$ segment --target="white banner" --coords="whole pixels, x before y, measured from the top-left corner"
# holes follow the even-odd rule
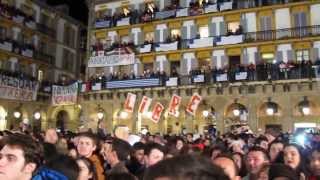
[[[177,95],[173,95],[170,102],[169,107],[168,114],[172,115],[176,117],[180,116],[179,115],[179,108],[181,101],[181,97]]]
[[[125,17],[127,18],[122,18],[122,19],[117,21],[117,26],[131,25],[130,24],[130,17]]]
[[[222,45],[235,44],[242,43],[244,38],[244,36],[242,35],[233,35],[229,36],[222,36],[220,41],[215,43],[218,45]]]
[[[147,113],[152,101],[152,99],[146,96],[143,96],[143,97],[140,104],[138,112],[142,114],[143,114]]]
[[[172,78],[168,78],[170,79],[166,81],[166,86],[177,86],[178,84],[178,78],[176,77],[170,77]]]
[[[217,6],[217,4],[213,4],[208,6],[205,8],[205,13],[217,12],[218,11]]]
[[[68,86],[61,86],[53,85],[52,88],[52,105],[72,105],[76,103],[77,103],[78,84],[78,83],[77,82],[73,84]]]
[[[94,91],[98,91],[102,89],[102,83],[94,83],[92,86],[92,90]]]
[[[231,10],[232,9],[233,1],[229,2],[224,2],[220,4],[220,11],[229,10]]]
[[[166,51],[177,50],[178,46],[178,42],[176,41],[172,43],[159,44],[158,47],[157,47],[154,49],[158,52],[159,51]]]
[[[216,80],[219,82],[223,81],[227,81],[228,79],[227,73],[223,73],[225,74],[217,74],[216,76]]]
[[[235,78],[237,80],[246,80],[247,78],[247,72],[238,72],[240,73],[236,73]]]
[[[88,67],[101,67],[110,66],[127,65],[134,64],[135,60],[135,55],[133,54],[122,54],[118,55],[100,56],[91,57],[88,63]]]
[[[34,101],[36,100],[39,83],[36,81],[23,80],[13,77],[6,76],[4,75],[0,75],[0,98],[7,99],[25,101]]]
[[[143,47],[140,47],[139,50],[140,53],[146,53],[151,52],[151,48],[153,46],[150,44],[145,44],[147,45],[143,45]]]
[[[128,112],[132,112],[131,113],[133,112],[136,100],[136,94],[128,93],[127,96],[126,100],[124,104],[124,110]]]
[[[203,74],[199,74],[201,75],[197,75],[193,76],[193,82],[197,83],[204,82],[205,81],[204,76]]]
[[[208,47],[212,47],[213,45],[214,38],[212,37],[208,37],[206,38],[194,39],[192,43],[192,44],[189,45],[189,48],[195,48]]]
[[[164,106],[160,103],[158,102],[154,107],[152,113],[151,120],[156,123],[158,123],[160,119],[162,113],[164,109]]]
[[[194,93],[194,94],[191,98],[187,106],[186,111],[192,115],[194,116],[198,107],[198,106],[200,103],[202,99],[202,97],[196,93]]]
[[[183,8],[185,9],[181,9],[177,10],[176,15],[176,17],[188,16],[188,8]]]

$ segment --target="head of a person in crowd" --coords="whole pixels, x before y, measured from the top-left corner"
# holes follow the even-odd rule
[[[56,145],[57,151],[59,154],[68,154],[68,143],[66,138],[59,138],[59,140],[58,140]]]
[[[265,165],[264,163],[258,172],[257,175],[257,180],[269,180],[269,174],[268,176],[269,172],[270,165],[269,163],[265,163]]]
[[[229,146],[231,151],[234,152],[245,153],[243,152],[243,148],[245,144],[245,142],[241,139],[237,139],[239,140],[235,140],[231,142]]]
[[[224,152],[225,148],[221,146],[216,146],[214,147],[213,147],[210,154],[211,156],[211,160],[214,160],[217,156],[223,152]]]
[[[268,140],[265,136],[261,136],[257,138],[255,142],[255,145],[260,147],[266,150],[268,150],[269,145],[267,144],[269,144]]]
[[[284,164],[280,164],[276,163],[277,164],[272,164],[269,166],[268,179],[271,180],[299,180],[299,175],[290,167]]]
[[[232,153],[232,158],[236,164],[239,170],[239,174],[242,178],[243,177],[247,174],[246,168],[244,155],[240,153]]]
[[[154,135],[149,134],[147,137],[147,142],[152,143],[150,142],[154,142]]]
[[[202,180],[228,180],[228,177],[221,168],[211,163],[209,160],[199,156],[185,155],[181,155],[183,156],[179,156],[164,160],[147,169],[143,179],[146,180],[197,180],[201,179]]]
[[[78,178],[79,172],[80,171],[78,166],[76,160],[66,155],[61,155],[57,156],[49,162],[46,163],[45,166],[40,169],[39,170],[32,180],[46,180],[50,179],[69,180],[75,180]]]
[[[316,147],[318,148],[314,148],[311,152],[310,161],[310,169],[313,176],[320,177],[320,147]]]
[[[98,180],[97,175],[94,163],[89,159],[84,157],[81,157],[76,160],[76,161],[79,167],[80,171],[79,170],[79,175],[77,179],[78,180]]]
[[[206,147],[210,147],[212,144],[212,139],[210,138],[205,138],[204,143],[205,148]]]
[[[230,179],[231,180],[239,180],[242,178],[239,175],[239,170],[237,165],[230,155],[226,154],[221,154],[213,160],[213,164],[214,164],[220,167],[224,170],[224,172]]]
[[[43,151],[42,146],[30,137],[31,136],[20,134],[12,134],[3,138],[3,147],[0,152],[0,179],[7,180],[24,180],[31,179],[32,175],[36,170],[37,168],[41,166],[43,158]]]
[[[96,137],[93,133],[87,132],[83,132],[78,135],[77,152],[79,156],[85,157],[89,158],[90,157],[94,154],[94,152],[97,148],[97,142]]]
[[[114,138],[111,143],[104,143],[104,144],[101,150],[101,153],[105,160],[113,167],[119,163],[119,162],[123,162],[129,159],[131,148],[130,144],[127,142],[123,140],[118,138]]]
[[[177,138],[175,144],[176,149],[179,151],[181,151],[185,145],[185,143],[183,139],[181,138]]]
[[[283,150],[283,155],[284,164],[288,165],[289,166],[295,170],[300,171],[302,167],[303,169],[304,163],[304,161],[302,153],[302,149],[299,145],[293,144],[289,144],[285,146]]]
[[[256,176],[257,174],[265,163],[269,163],[269,158],[267,152],[262,148],[258,146],[253,146],[255,147],[250,148],[247,154],[246,161],[246,167],[248,171],[250,177],[251,176]]]
[[[165,155],[165,151],[163,146],[159,144],[155,143],[149,143],[145,145],[144,154],[144,162],[146,167],[149,167],[155,164],[164,159]]]
[[[143,143],[139,142],[138,142],[134,144],[132,148],[131,158],[132,158],[141,164],[144,164],[144,151],[145,145]]]
[[[58,135],[55,129],[51,128],[49,129],[47,129],[45,133],[45,142],[53,144],[56,144],[58,141]]]
[[[135,176],[129,173],[128,173],[122,172],[124,173],[112,173],[105,178],[108,180],[138,180]]]
[[[270,143],[272,144],[269,145],[269,149],[268,151],[270,159],[271,162],[275,162],[276,159],[281,151],[283,151],[284,145],[282,141],[276,140]]]
[[[186,136],[187,143],[193,143],[193,134],[192,133],[188,133]]]

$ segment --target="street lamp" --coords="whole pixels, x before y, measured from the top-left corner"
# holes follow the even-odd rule
[[[104,111],[100,106],[99,104],[98,106],[98,110],[97,114],[98,120],[102,120],[104,117]]]
[[[38,111],[36,111],[36,113],[35,111],[33,115],[34,119],[39,120],[41,117],[41,113]]]
[[[306,96],[305,95],[303,101],[299,103],[300,110],[303,115],[310,115],[311,112],[310,103]]]
[[[271,96],[270,98],[269,96],[268,101],[266,104],[267,108],[266,106],[266,114],[269,116],[271,116],[275,114],[276,112],[277,114],[278,109],[278,105],[275,103],[271,101]]]
[[[206,119],[209,115],[209,111],[208,110],[204,110],[202,113],[202,114]]]
[[[127,119],[128,117],[128,112],[124,111],[121,111],[119,116],[120,116],[121,119]]]
[[[19,119],[21,116],[21,112],[17,110],[16,111],[15,110],[13,114],[15,118]]]
[[[233,110],[233,115],[235,116],[239,116],[240,114],[240,110],[237,108]]]

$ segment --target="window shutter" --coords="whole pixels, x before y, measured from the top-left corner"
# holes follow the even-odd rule
[[[220,28],[219,26],[220,30],[220,33],[219,31],[220,36],[224,36],[226,33],[226,31],[225,22],[220,22],[219,24]]]
[[[188,39],[188,37],[187,34],[188,36],[187,32],[187,28],[189,27],[183,26],[181,29],[181,37],[183,40]]]
[[[209,26],[209,36],[211,37],[215,37],[216,35],[216,23],[210,23]]]

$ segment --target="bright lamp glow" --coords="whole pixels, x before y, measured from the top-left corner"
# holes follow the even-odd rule
[[[310,113],[310,108],[308,107],[304,107],[303,106],[302,111],[304,115],[309,115]]]
[[[234,116],[239,116],[240,114],[240,110],[238,109],[234,109],[233,112]]]
[[[269,107],[269,108],[266,109],[267,116],[268,115],[270,116],[274,114],[274,109]]]
[[[21,113],[19,111],[15,111],[13,114],[15,118],[20,118],[21,117]]]
[[[41,116],[40,112],[35,112],[34,115],[33,115],[36,120],[38,120],[42,117]]]
[[[208,117],[209,115],[209,111],[205,110],[202,112],[202,114],[204,117]]]
[[[124,111],[121,111],[120,114],[120,118],[122,119],[126,119],[128,117],[128,113]]]
[[[97,115],[98,119],[102,119],[104,117],[104,113],[102,112],[98,112]]]
[[[152,116],[152,111],[151,113],[150,111],[146,113],[146,116],[149,118],[153,117]]]

